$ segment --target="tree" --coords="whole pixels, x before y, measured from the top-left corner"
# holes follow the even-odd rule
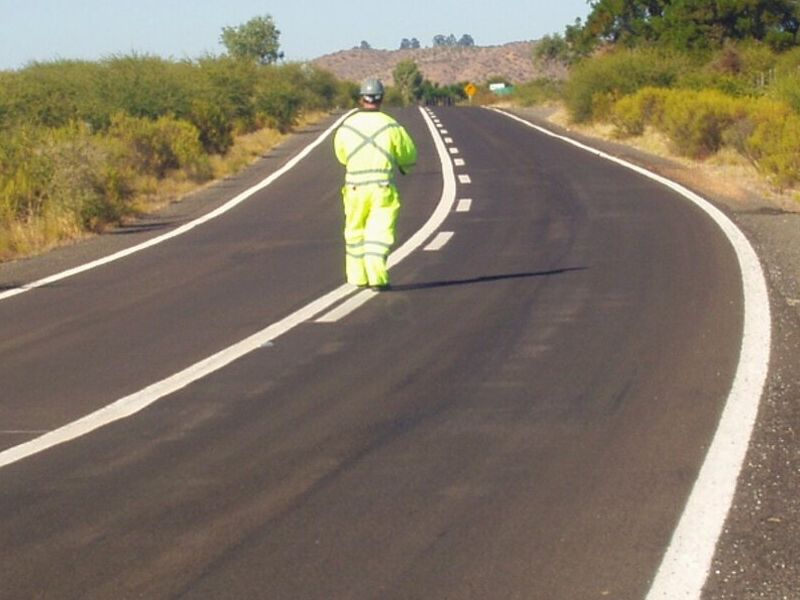
[[[394,83],[398,88],[404,103],[413,103],[421,97],[424,78],[417,65],[413,60],[406,60],[398,63],[393,72]]]
[[[411,47],[411,41],[407,38],[403,38],[400,45],[400,49],[410,49]]]
[[[271,64],[284,57],[280,50],[279,41],[280,32],[275,25],[271,16],[266,15],[261,17],[256,17],[237,27],[223,27],[220,40],[230,56],[238,59],[255,61],[261,64]]]
[[[471,47],[475,46],[475,42],[472,36],[468,34],[464,34],[458,41],[458,46],[465,47]]]
[[[564,37],[558,34],[544,36],[534,48],[534,59],[542,61],[567,61],[569,54],[569,47],[567,42]]]
[[[362,50],[367,50],[371,49],[371,45],[366,41],[362,40],[359,47]]]
[[[697,48],[720,47],[728,40],[754,39],[768,42],[777,48],[798,44],[797,35],[800,28],[800,10],[797,0],[592,0],[590,13],[584,24],[578,23],[566,32],[565,38],[577,52],[584,53],[597,43],[608,42],[630,46],[652,43],[680,48]]]
[[[415,37],[411,39],[411,48],[413,49],[417,49],[421,48],[421,44],[419,40]]]

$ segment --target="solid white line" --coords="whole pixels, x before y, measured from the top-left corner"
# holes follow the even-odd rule
[[[424,112],[422,114],[428,126],[438,154],[442,169],[443,187],[441,196],[436,208],[425,224],[411,237],[402,245],[390,255],[387,264],[391,268],[398,264],[412,252],[421,246],[442,224],[453,208],[456,197],[456,185],[453,167],[441,138],[435,135],[435,128]],[[316,320],[321,323],[331,323],[340,320],[361,306],[377,294],[370,290],[365,290]]]
[[[470,184],[471,182],[471,178],[469,175],[465,174],[459,174],[458,177],[459,183],[464,184]]]
[[[344,284],[296,311],[288,316],[235,344],[175,374],[114,402],[79,419],[27,442],[7,449],[0,452],[0,468],[58,445],[75,439],[116,421],[131,416],[159,400],[220,369],[256,349],[267,346],[277,338],[300,324],[310,320],[353,293],[355,286]],[[427,116],[423,112],[423,117],[427,123],[442,163],[444,184],[440,201],[431,217],[411,238],[391,255],[388,263],[390,267],[398,263],[426,240],[440,225],[451,210],[455,197],[455,182],[451,162],[445,158],[444,146]],[[367,299],[375,293],[367,291]]]
[[[731,390],[711,445],[670,543],[647,596],[647,600],[699,599],[710,569],[716,546],[734,497],[737,479],[742,468],[751,437],[768,372],[771,340],[771,321],[768,288],[758,256],[745,236],[727,216],[705,199],[677,183],[641,167],[540,127],[507,112],[494,109],[498,112],[537,130],[637,172],[674,190],[702,209],[722,230],[735,250],[741,271],[744,305],[743,335],[737,369]]]
[[[341,117],[315,140],[278,170],[254,186],[244,191],[214,210],[167,233],[126,249],[107,256],[38,280],[0,293],[0,301],[53,283],[107,264],[126,257],[181,235],[229,211],[259,191],[265,188],[294,167],[326,139],[353,111],[350,111]]]
[[[472,199],[459,199],[456,209],[456,212],[469,212],[471,208],[472,203]]]
[[[424,251],[437,251],[444,247],[450,240],[453,236],[455,232],[443,231],[438,233],[434,239],[426,246],[425,245]]]

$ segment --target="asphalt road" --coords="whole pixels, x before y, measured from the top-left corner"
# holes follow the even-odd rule
[[[472,199],[469,211],[450,213],[440,229],[454,234],[440,250],[417,250],[392,270],[394,287],[335,323],[306,322],[230,365],[162,399],[138,414],[0,469],[0,598],[418,598],[633,599],[645,597],[714,433],[734,375],[742,333],[741,281],[734,253],[722,233],[695,206],[650,180],[481,109],[435,109],[464,164],[454,170],[472,181],[457,184],[457,199]],[[280,319],[342,284],[340,171],[326,142],[277,181],[228,213],[180,237],[100,268],[0,302],[0,450],[23,443],[186,368]],[[442,172],[432,138],[418,111],[396,112],[420,145],[420,162],[412,176],[402,179],[401,242],[428,220],[442,193]],[[221,185],[210,192],[212,204],[232,191]]]

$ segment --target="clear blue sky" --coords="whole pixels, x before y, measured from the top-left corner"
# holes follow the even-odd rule
[[[565,26],[588,15],[587,0],[419,0],[342,2],[334,0],[285,0],[278,2],[250,0],[0,0],[0,70],[17,69],[32,61],[63,59],[97,60],[107,56],[134,52],[176,59],[192,58],[222,53],[219,37],[223,27],[240,25],[256,16],[271,15],[281,33],[280,43],[288,61],[302,61],[359,45],[363,39],[374,48],[397,49],[402,39],[415,37],[425,46],[430,46],[435,34],[471,35],[478,46],[497,45],[512,41],[533,40],[552,33],[563,33]]]

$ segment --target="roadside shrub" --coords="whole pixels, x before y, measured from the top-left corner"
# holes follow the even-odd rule
[[[297,89],[288,82],[277,77],[265,77],[259,84],[255,97],[255,105],[260,117],[267,126],[277,129],[282,133],[286,133],[296,122],[302,105],[302,96]]]
[[[615,103],[610,112],[610,119],[616,128],[616,133],[621,136],[637,136],[643,134],[647,126],[660,124],[663,118],[666,101],[671,92],[663,88],[646,87],[632,95],[624,97]]]
[[[132,191],[132,181],[114,166],[115,152],[107,140],[92,134],[86,124],[73,123],[60,128],[28,127],[6,132],[0,142],[0,230],[13,238],[0,245],[3,253],[22,247],[28,250],[76,235],[81,230],[98,230],[107,223],[117,221],[129,211],[128,201]]]
[[[772,98],[783,102],[790,106],[794,112],[800,114],[800,67],[793,70],[778,73],[774,82],[770,87],[768,96]]]
[[[754,123],[754,131],[747,141],[747,148],[756,166],[778,186],[788,186],[800,182],[800,116],[795,113],[784,103],[767,100],[761,100],[751,110],[751,118]]]
[[[676,90],[666,96],[663,115],[659,127],[669,138],[679,152],[689,157],[700,158],[713,154],[721,148],[725,131],[733,125],[736,121],[747,117],[746,103],[742,102],[715,90],[707,90],[698,92],[691,90]]]
[[[565,90],[565,103],[572,119],[577,122],[586,122],[595,118],[595,109],[606,110],[621,97],[632,94],[643,87],[670,87],[685,68],[688,58],[651,49],[635,49],[633,50],[620,50],[579,63],[573,68]]]
[[[163,178],[169,170],[185,169],[190,176],[198,180],[207,179],[210,175],[210,169],[207,158],[200,143],[198,130],[191,123],[166,116],[153,120],[135,117],[120,113],[113,117],[108,134],[123,144],[129,166],[138,173]]]
[[[236,60],[229,57],[214,58],[210,57],[200,60],[197,64],[197,88],[195,92],[195,106],[214,107],[214,120],[226,120],[232,134],[239,134],[253,131],[259,127],[255,102],[255,96],[262,70],[271,67],[260,67],[253,61]],[[213,133],[212,138],[223,130],[217,126],[207,131],[197,122],[198,129],[205,133]],[[178,117],[184,116],[176,112]],[[223,146],[226,151],[229,146]]]
[[[200,143],[206,152],[212,154],[224,154],[230,149],[234,141],[233,131],[234,126],[228,115],[221,106],[205,98],[198,98],[192,101],[188,119],[197,129]]]
[[[107,126],[115,114],[122,112],[132,116],[154,120],[167,114],[184,115],[188,113],[190,102],[194,94],[192,66],[188,63],[175,63],[157,57],[132,54],[125,56],[115,56],[100,63],[102,70],[96,83],[96,93],[99,99],[98,116],[107,119]]]
[[[27,126],[13,130],[6,130],[0,138],[0,216],[4,222],[14,220],[29,221],[41,212],[46,199],[45,189],[50,179],[50,167],[48,158],[41,150],[46,131],[41,127]]]
[[[539,78],[532,81],[516,86],[514,92],[514,98],[521,106],[534,106],[543,104],[557,100],[562,97],[564,86],[564,82],[549,78]]]

